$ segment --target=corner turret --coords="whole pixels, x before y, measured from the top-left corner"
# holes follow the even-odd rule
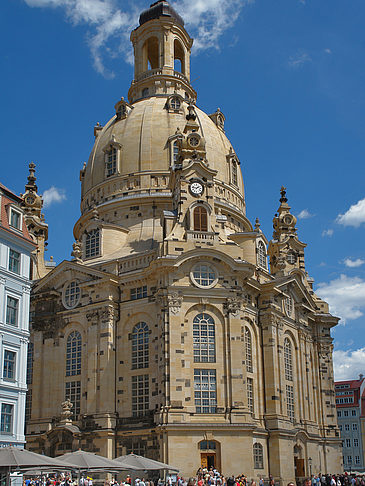
[[[274,276],[287,275],[296,269],[305,273],[305,268],[304,249],[307,245],[298,239],[296,224],[297,220],[295,216],[291,214],[286,195],[286,188],[282,186],[281,191],[280,205],[277,213],[273,219],[273,229],[274,227],[273,238],[269,244],[268,252],[270,259],[271,272]]]
[[[25,192],[22,196],[25,222],[29,232],[34,241],[37,245],[37,249],[32,254],[32,262],[31,279],[36,280],[41,278],[54,268],[55,264],[52,260],[52,256],[50,262],[45,262],[45,254],[48,237],[48,225],[45,221],[44,214],[42,213],[43,203],[43,198],[38,193],[38,188],[36,184],[35,168],[36,168],[35,164],[32,161],[29,165],[29,171],[28,182],[25,186]]]

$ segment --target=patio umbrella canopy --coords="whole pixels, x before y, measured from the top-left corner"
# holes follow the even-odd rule
[[[64,466],[71,465],[80,470],[110,469],[117,470],[115,469],[123,470],[133,470],[136,468],[132,467],[126,466],[122,468],[121,465],[113,461],[102,456],[80,450],[74,452],[65,454],[57,458]]]
[[[153,470],[164,470],[178,472],[179,470],[178,468],[171,466],[167,464],[149,459],[142,456],[137,455],[133,454],[128,454],[130,455],[121,456],[113,460],[114,463],[125,466],[132,466],[136,470],[141,470],[139,471],[146,470],[146,471]]]
[[[0,467],[6,467],[13,470],[17,470],[22,468],[43,467],[43,466],[50,467],[65,468],[65,464],[61,462],[57,459],[42,455],[23,449],[11,446],[3,448],[0,448]],[[69,464],[69,468],[73,466]]]

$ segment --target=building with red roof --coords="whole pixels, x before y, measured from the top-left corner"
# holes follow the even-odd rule
[[[31,265],[31,253],[36,249],[36,245],[28,231],[22,207],[22,198],[0,183],[0,337],[0,364],[1,368],[0,379],[0,446],[12,445],[21,447],[25,444],[24,427],[27,386],[26,382],[27,354],[29,331],[29,307],[31,283],[30,279]]]
[[[365,378],[361,374],[357,380],[340,381],[335,383],[337,417],[343,445],[343,462],[345,471],[365,471],[364,448],[364,435],[365,429],[364,425],[365,417]]]

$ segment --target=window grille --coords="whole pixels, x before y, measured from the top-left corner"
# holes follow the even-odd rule
[[[251,334],[250,330],[246,327],[245,328],[245,352],[246,368],[247,372],[253,373],[252,350],[252,341]]]
[[[196,413],[202,413],[206,414],[211,413],[216,413],[217,403],[216,378],[216,370],[203,370],[196,369],[194,372],[194,395],[195,399]]]
[[[19,300],[10,296],[7,296],[6,320],[6,323],[10,325],[17,326],[18,322],[18,308]]]
[[[77,420],[79,415],[81,411],[81,381],[73,381],[71,382],[66,382],[65,393],[65,401],[69,400],[73,405],[72,410],[71,408],[72,414],[72,420]]]
[[[34,344],[31,342],[28,343],[27,358],[27,368],[26,381],[27,385],[32,384],[33,372],[34,349]]]
[[[149,410],[149,376],[147,375],[132,376],[132,416],[137,417],[142,416],[147,414]]]
[[[216,274],[212,267],[208,265],[204,264],[199,264],[194,267],[193,272],[193,278],[195,282],[199,285],[203,287],[207,287],[213,285],[216,279]]]
[[[254,468],[257,469],[263,469],[263,446],[259,443],[255,443],[253,446],[253,450]]]
[[[25,413],[25,425],[29,422],[31,418],[32,400],[32,391],[33,390],[29,389],[26,394]]]
[[[81,335],[78,331],[74,331],[70,333],[67,339],[66,354],[66,376],[75,376],[81,374],[81,365],[82,343],[82,339]]]
[[[194,318],[193,325],[193,340],[194,358],[194,362],[209,362],[211,363],[216,361],[215,346],[215,326],[213,318],[209,315],[204,313],[200,313]]]
[[[133,328],[132,335],[132,369],[140,369],[149,367],[149,329],[148,325],[144,322],[140,322]]]
[[[115,147],[111,147],[109,151],[106,154],[106,173],[107,177],[109,177],[117,173],[117,150]]]
[[[65,290],[64,299],[66,306],[70,308],[76,307],[76,306],[79,302],[81,294],[81,291],[77,281],[72,281],[66,288]]]
[[[267,268],[266,253],[266,249],[264,244],[261,240],[258,244],[257,251],[257,263],[260,267],[265,269]]]
[[[207,210],[202,206],[197,206],[194,210],[193,214],[194,218],[194,231],[199,231],[204,232],[208,231],[208,221]]]
[[[177,97],[173,97],[170,101],[170,105],[172,109],[176,110],[180,109],[181,105],[181,102],[179,98]]]
[[[232,184],[235,184],[233,185],[238,186],[238,175],[237,164],[234,160],[232,163]]]
[[[100,233],[99,229],[94,229],[89,232],[86,237],[85,254],[86,258],[89,258],[99,256],[100,252]]]
[[[131,300],[135,300],[140,299],[147,297],[147,286],[141,286],[143,287],[134,288],[130,290],[130,296]]]
[[[248,408],[251,414],[255,413],[254,412],[254,398],[253,383],[253,379],[251,378],[247,378],[247,392]]]
[[[292,347],[290,342],[288,338],[285,338],[284,343],[284,361],[285,379],[289,381],[293,381],[293,372],[292,351]]]
[[[294,401],[294,389],[292,385],[286,385],[286,392],[287,410],[287,414],[290,420],[294,421],[295,416]]]

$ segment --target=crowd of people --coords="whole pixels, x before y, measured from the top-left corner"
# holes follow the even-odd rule
[[[155,482],[150,479],[136,477],[132,480],[131,476],[127,476],[122,480],[118,482],[116,478],[108,479],[104,481],[104,486],[278,486],[278,482],[271,476],[267,478],[250,479],[244,474],[236,476],[225,476],[215,469],[199,468],[195,477],[186,479],[178,475],[173,476],[167,475],[165,479],[159,479]],[[302,483],[296,483],[291,482],[286,486],[365,486],[365,474],[359,475],[345,473],[340,475],[321,474],[315,475],[305,479]],[[93,486],[93,479],[88,476],[83,476],[78,480],[69,475],[60,474],[52,476],[31,478],[24,479],[23,486]]]

